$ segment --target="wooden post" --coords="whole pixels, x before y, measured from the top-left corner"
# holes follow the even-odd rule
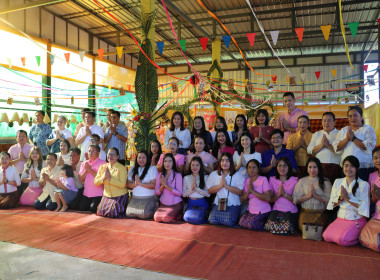
[[[45,84],[43,89],[42,92],[42,110],[46,112],[50,119],[52,119],[51,116],[51,88],[50,90],[51,84],[51,61],[50,57],[51,47],[51,40],[45,37],[44,41],[46,42],[47,50],[48,51],[46,55],[47,57],[47,62],[46,75],[42,77],[42,83]]]

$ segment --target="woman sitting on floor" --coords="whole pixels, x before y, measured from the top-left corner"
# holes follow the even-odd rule
[[[264,230],[264,225],[267,220],[269,216],[271,211],[271,207],[270,202],[272,197],[273,191],[267,180],[266,176],[259,176],[259,172],[260,164],[256,159],[250,159],[247,164],[247,172],[249,177],[245,179],[244,183],[244,187],[243,194],[240,199],[243,204],[248,198],[248,208],[246,213],[242,217],[239,222],[239,226],[243,228],[254,230]]]
[[[173,138],[170,138],[168,144],[169,148],[169,152],[172,154],[175,159],[176,167],[179,173],[183,174],[182,173],[184,170],[185,160],[185,156],[182,154],[178,153],[179,144],[179,140],[175,137],[171,137]],[[163,164],[164,154],[162,154],[161,153],[160,158],[157,164],[157,169],[160,173],[163,169]]]
[[[338,215],[337,219],[329,225],[323,234],[324,241],[333,242],[343,246],[351,246],[357,244],[359,241],[359,234],[367,222],[366,217],[369,217],[369,184],[358,177],[358,172],[360,165],[359,161],[356,157],[351,155],[346,157],[343,161],[343,170],[345,177],[340,179],[336,179],[332,188],[330,199],[327,208],[331,210],[335,207],[339,206]]]
[[[70,151],[69,153],[70,147],[71,149],[70,142],[66,139],[62,139],[59,145],[59,151],[61,152],[56,153],[58,158],[57,165],[61,167],[66,164],[69,165],[70,165]]]
[[[327,226],[328,220],[328,216],[325,210],[330,197],[331,189],[331,183],[324,177],[323,172],[322,165],[318,158],[314,157],[309,159],[306,165],[307,171],[307,175],[298,181],[293,193],[293,200],[296,205],[301,205],[301,209],[299,215],[298,225],[301,231],[303,223],[308,223]]]
[[[154,219],[156,222],[173,223],[180,221],[182,218],[183,206],[182,197],[182,175],[177,171],[176,164],[174,156],[170,153],[164,155],[163,160],[163,168],[162,172],[158,173],[156,178],[155,195],[161,195],[160,200],[160,205],[154,215]]]
[[[360,234],[359,240],[360,240],[361,245],[380,253],[380,147],[376,147],[372,153],[373,160],[374,166],[378,170],[370,174],[369,179],[369,184],[371,188],[371,204],[375,207],[374,214],[372,218],[364,227]]]
[[[22,172],[21,179],[22,183],[28,183],[28,186],[21,196],[20,199],[20,205],[27,206],[33,206],[33,205],[37,198],[41,195],[42,191],[42,187],[40,187],[39,181],[42,168],[44,167],[43,157],[42,152],[40,148],[35,146],[31,150],[27,162],[24,167],[23,174]]]
[[[277,160],[276,167],[276,175],[271,177],[270,178],[269,183],[274,192],[271,202],[274,203],[272,212],[265,225],[265,229],[275,234],[285,235],[292,234],[297,227],[298,213],[298,208],[293,202],[293,192],[299,178],[293,176],[293,171],[290,160],[286,157],[281,157]]]
[[[17,207],[19,200],[19,194],[18,196],[17,186],[21,185],[20,177],[15,167],[9,165],[10,163],[10,158],[11,158],[10,154],[6,152],[2,152],[0,155],[1,164],[0,171],[0,209],[4,209]]]
[[[209,218],[209,224],[222,225],[233,227],[237,227],[241,208],[241,204],[239,196],[241,196],[244,185],[244,179],[240,174],[236,173],[232,157],[230,153],[223,153],[218,164],[218,169],[209,175],[206,185],[210,194],[216,194],[211,212]]]
[[[98,206],[97,215],[112,218],[116,218],[125,216],[125,208],[128,201],[128,191],[126,187],[127,176],[127,172],[124,166],[118,162],[119,152],[117,148],[113,147],[109,148],[107,156],[108,163],[101,165],[94,180],[94,185],[104,185],[104,190],[102,198]]]
[[[155,166],[151,166],[151,158],[146,150],[142,150],[137,153],[135,166],[129,171],[127,185],[128,189],[133,189],[133,194],[131,199],[128,204],[126,211],[126,216],[129,218],[152,219],[155,212],[157,208],[157,198],[155,195],[154,190],[156,182],[157,170]]]
[[[183,180],[183,197],[189,197],[188,202],[187,209],[184,215],[184,221],[193,224],[203,224],[207,223],[209,208],[209,204],[206,198],[210,196],[208,192],[205,188],[205,181],[207,180],[207,176],[204,171],[204,166],[201,158],[195,155],[190,162],[190,166],[189,175],[185,176]],[[200,139],[198,136],[195,140]]]

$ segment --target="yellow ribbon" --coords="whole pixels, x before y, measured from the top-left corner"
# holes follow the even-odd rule
[[[346,41],[345,33],[345,29],[342,16],[341,1],[342,0],[339,0],[339,5],[340,21],[340,25],[342,33],[343,38],[344,40],[346,53],[348,58],[348,60],[352,69],[354,68],[351,62],[349,51]]]

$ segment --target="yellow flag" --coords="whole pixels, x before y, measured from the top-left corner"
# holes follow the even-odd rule
[[[118,46],[120,47],[116,47],[117,53],[119,58],[121,59],[123,54],[123,46]]]
[[[337,69],[331,69],[331,73],[333,77],[335,77],[337,72]]]
[[[320,26],[320,27],[322,31],[326,41],[328,41],[331,29],[331,25],[323,25],[325,26]]]

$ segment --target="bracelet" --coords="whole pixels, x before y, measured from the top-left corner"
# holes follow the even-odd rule
[[[357,139],[355,135],[351,140],[353,142]]]

